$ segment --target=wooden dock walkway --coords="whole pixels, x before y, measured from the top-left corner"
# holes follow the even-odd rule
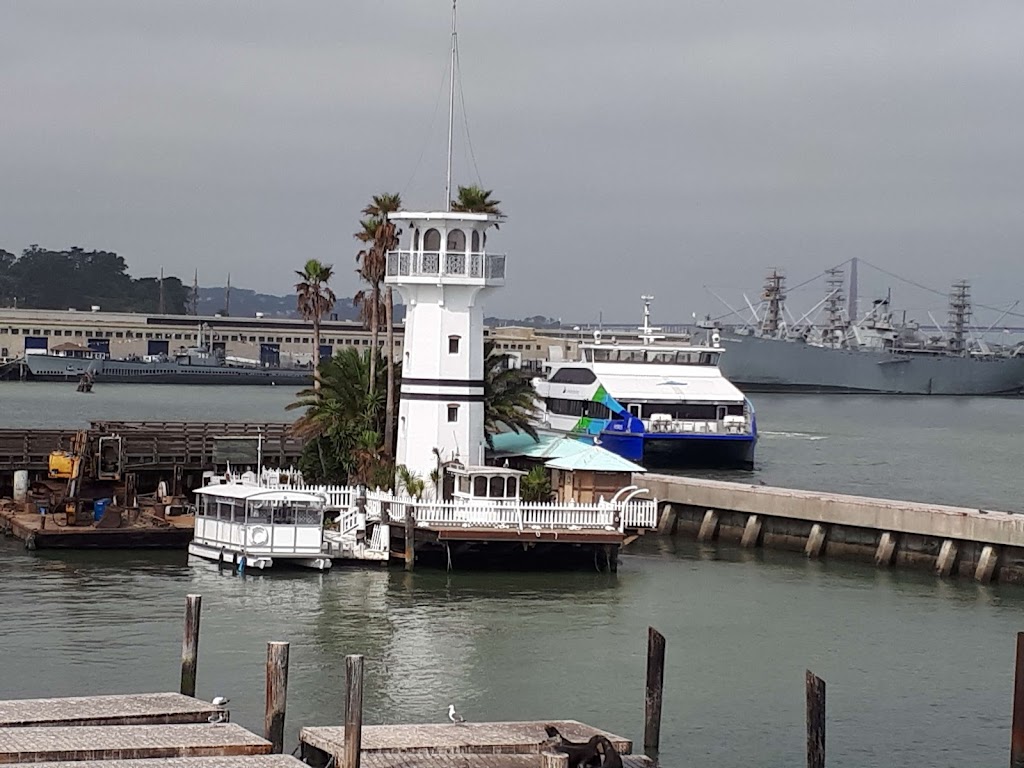
[[[304,764],[295,757],[277,754],[262,755],[164,758],[134,759],[129,763],[119,760],[86,760],[70,762],[49,762],[33,763],[33,768],[304,768]]]
[[[210,703],[177,693],[150,693],[59,698],[27,699],[0,701],[0,728],[43,726],[174,724],[205,723],[221,711]]]
[[[257,755],[271,753],[271,743],[233,723],[199,724],[90,726],[55,726],[0,728],[0,764],[74,761],[87,760],[122,760],[150,758]]]

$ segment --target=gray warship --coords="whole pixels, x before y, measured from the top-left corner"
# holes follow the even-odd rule
[[[786,321],[784,276],[774,269],[767,278],[762,295],[761,313],[751,309],[757,322],[729,329],[716,329],[727,352],[722,356],[721,373],[746,392],[866,393],[874,394],[1007,396],[1024,394],[1024,349],[995,347],[969,331],[972,312],[969,285],[963,281],[954,284],[949,300],[948,333],[939,328],[939,337],[926,337],[915,322],[894,322],[889,296],[874,301],[865,315],[852,322],[844,303],[842,270],[834,269],[827,272],[828,293],[814,310],[824,308],[827,321],[819,325],[806,320],[809,315],[791,322]]]

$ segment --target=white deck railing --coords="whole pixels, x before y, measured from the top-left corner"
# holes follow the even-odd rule
[[[406,495],[379,490],[367,490],[366,495],[366,522],[389,521],[403,525],[408,508],[413,507],[416,524],[422,527],[475,527],[520,530],[569,530],[618,531],[655,528],[657,524],[657,500],[633,499],[625,503],[601,501],[594,503],[521,503],[516,500],[501,503],[466,500],[442,502],[415,499]],[[262,485],[276,488],[283,487],[324,496],[328,511],[342,511],[338,529],[344,533],[352,530],[359,524],[355,507],[358,489],[350,486],[330,485],[319,486],[300,483],[280,484],[281,476],[293,477],[288,471],[265,470],[262,477]]]

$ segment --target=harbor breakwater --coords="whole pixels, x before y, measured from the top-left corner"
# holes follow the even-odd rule
[[[869,562],[881,567],[902,566],[932,569],[939,576],[961,575],[982,582],[1024,583],[1024,516],[1005,512],[772,487],[648,473],[633,480],[659,501],[659,534],[688,536],[703,542],[721,541],[747,548],[764,547],[804,552],[809,558],[832,556]]]

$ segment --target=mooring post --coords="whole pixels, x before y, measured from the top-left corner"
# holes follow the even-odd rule
[[[568,754],[563,752],[543,751],[541,754],[541,768],[568,768]]]
[[[1011,768],[1024,768],[1024,632],[1019,632],[1017,636],[1013,692],[1013,703],[1011,733],[1011,745],[1010,764]]]
[[[266,677],[265,718],[264,738],[272,744],[271,753],[282,754],[284,747],[284,729],[286,709],[289,655],[289,642],[269,642],[267,648]]]
[[[178,497],[183,494],[184,486],[183,482],[184,474],[184,466],[181,464],[174,464],[172,487],[171,496]]]
[[[344,749],[340,768],[359,768],[361,748],[362,706],[363,680],[363,665],[364,657],[360,655],[346,655],[345,660],[345,701],[344,724]]]
[[[137,494],[137,474],[133,472],[125,474],[125,506],[132,509],[138,505]]]
[[[195,594],[189,594],[186,598],[186,609],[182,647],[181,670],[181,682],[180,693],[195,697],[200,625],[201,595]]]
[[[407,505],[405,511],[405,551],[404,555],[405,559],[405,571],[414,571],[415,551],[415,526],[414,507],[411,505]]]
[[[807,757],[807,768],[824,768],[826,751],[825,745],[826,731],[826,686],[823,680],[807,669],[805,678],[806,692]]]
[[[653,627],[649,627],[648,636],[647,666],[645,708],[644,751],[649,757],[655,757],[659,751],[663,693],[665,650],[665,637]]]

